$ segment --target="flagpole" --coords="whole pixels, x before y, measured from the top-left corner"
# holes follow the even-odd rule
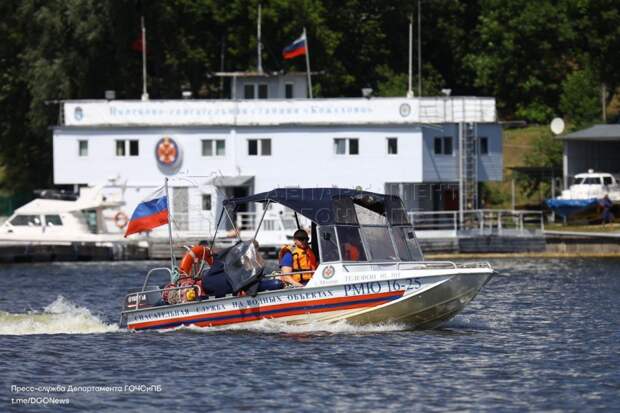
[[[412,46],[413,40],[412,33],[413,17],[411,14],[409,17],[409,54],[408,59],[409,57],[408,82],[408,88],[406,96],[408,98],[413,98],[412,83]]]
[[[141,16],[141,32],[142,38],[141,36],[142,44],[142,65],[143,85],[143,89],[142,100],[144,101],[149,100],[149,96],[147,90],[147,78],[146,55],[146,33],[145,29],[144,16]]]
[[[309,96],[311,100],[313,97],[312,89],[311,76],[310,70],[309,51],[309,43],[307,38],[306,29],[304,26],[304,37],[306,45],[306,54],[305,52],[306,60],[307,72],[308,86]]]
[[[165,179],[165,189],[167,206],[168,222],[168,228],[169,242],[171,261],[171,271],[175,272],[174,271],[175,265],[175,259],[173,251],[172,234],[171,224],[170,209],[170,200],[168,186],[168,176]]]
[[[258,52],[257,61],[257,69],[258,73],[262,74],[263,72],[262,61],[262,55],[261,51],[262,47],[261,36],[261,5],[259,2],[258,8],[258,12],[257,33],[257,54]]]

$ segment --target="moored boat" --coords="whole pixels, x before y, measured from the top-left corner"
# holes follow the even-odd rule
[[[586,173],[576,174],[574,183],[567,189],[562,191],[561,195],[557,198],[549,199],[545,201],[548,207],[561,217],[566,218],[580,217],[583,218],[600,218],[601,200],[606,197],[613,203],[620,201],[620,186],[615,178],[612,174],[600,172],[596,172],[591,169]]]
[[[126,295],[120,323],[132,330],[167,329],[190,325],[204,327],[257,322],[266,318],[293,324],[347,322],[352,324],[401,323],[420,328],[435,327],[451,318],[464,308],[493,276],[494,272],[488,263],[459,264],[425,261],[400,199],[395,196],[345,189],[327,188],[275,190],[246,197],[226,200],[220,216],[230,218],[239,206],[252,202],[262,203],[266,212],[270,203],[278,203],[309,219],[312,223],[310,234],[312,249],[318,258],[318,265],[314,271],[299,271],[311,274],[311,279],[304,286],[277,288],[282,273],[276,272],[267,274],[254,237],[212,254],[208,247],[194,248],[189,253],[191,266],[152,269],[148,273],[142,289]],[[165,272],[171,277],[166,286],[151,286],[151,276],[158,271]]]

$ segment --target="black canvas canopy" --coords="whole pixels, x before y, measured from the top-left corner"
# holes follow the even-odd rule
[[[409,225],[408,219],[400,198],[396,196],[343,188],[280,188],[246,197],[229,199],[224,201],[225,206],[234,210],[238,205],[253,202],[263,203],[274,202],[285,206],[306,217],[318,225],[357,225],[358,223],[355,205],[361,206],[386,217],[391,225]]]

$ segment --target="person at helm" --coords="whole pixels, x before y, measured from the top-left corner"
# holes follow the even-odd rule
[[[302,286],[308,282],[312,276],[310,271],[314,271],[317,267],[317,260],[315,255],[308,243],[309,238],[307,233],[304,229],[299,229],[293,234],[294,245],[286,245],[281,248],[279,255],[279,264],[283,275],[279,278],[287,284],[295,286]],[[295,273],[290,275],[285,275],[288,273]],[[308,271],[306,274],[302,272]]]

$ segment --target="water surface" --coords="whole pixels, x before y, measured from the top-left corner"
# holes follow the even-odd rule
[[[4,265],[0,269],[4,283],[0,301],[0,411],[40,411],[46,407],[11,404],[11,398],[44,397],[69,398],[69,405],[47,407],[47,411],[122,411],[215,411],[238,410],[270,412],[276,410],[301,411],[455,411],[610,411],[620,407],[620,260],[520,259],[493,261],[499,273],[464,312],[437,331],[412,331],[401,325],[354,327],[344,324],[329,326],[287,327],[268,321],[251,328],[231,327],[213,331],[188,328],[167,332],[131,333],[117,327],[121,300],[127,290],[141,286],[145,269],[162,263],[67,263]],[[80,386],[77,392],[11,392],[11,386]]]

